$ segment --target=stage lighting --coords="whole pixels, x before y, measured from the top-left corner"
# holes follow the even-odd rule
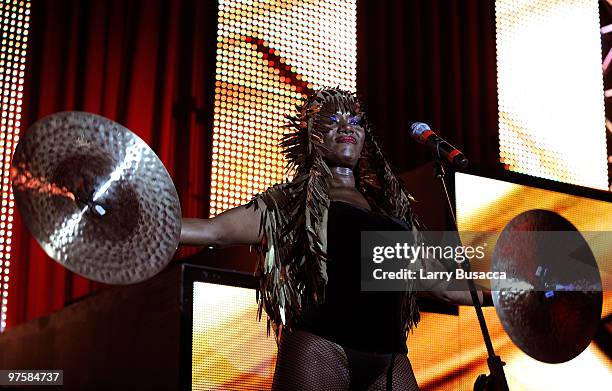
[[[608,188],[606,143],[598,2],[590,0],[497,0],[495,4],[496,12],[497,66],[498,85],[500,158],[508,170],[567,183],[602,189]]]
[[[0,235],[0,240],[3,244],[0,248],[0,276],[4,275],[0,287],[0,294],[2,301],[0,320],[0,332],[4,331],[6,324],[8,297],[10,256],[14,202],[9,180],[10,160],[19,139],[19,129],[21,125],[21,108],[23,96],[23,86],[30,13],[30,1],[6,0],[0,0],[0,30],[2,34],[2,39],[0,49],[0,155],[3,159],[1,186]]]
[[[238,1],[223,0],[219,2],[214,114],[210,217],[214,216],[229,208],[248,202],[252,196],[285,179],[287,175],[284,171],[285,163],[278,145],[282,136],[285,115],[290,114],[308,91],[325,86],[333,86],[352,91],[356,90],[356,4],[355,0],[341,1],[324,0],[314,3],[298,1],[283,2],[272,6],[260,0],[249,4]]]

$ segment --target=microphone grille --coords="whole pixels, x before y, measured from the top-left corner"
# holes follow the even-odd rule
[[[411,124],[410,129],[411,136],[418,139],[425,131],[431,130],[430,126],[428,124],[421,122],[415,122]]]

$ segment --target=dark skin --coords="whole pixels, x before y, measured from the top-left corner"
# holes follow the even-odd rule
[[[356,114],[338,112],[330,118],[324,120],[326,131],[323,135],[324,152],[323,156],[331,171],[332,177],[329,181],[329,194],[330,200],[342,201],[372,210],[365,198],[356,188],[353,171],[361,155],[365,139],[365,131],[361,125],[361,116]]]
[[[357,124],[358,116],[354,116],[349,113],[338,113],[334,118],[324,118],[325,126],[328,130],[324,135],[324,156],[328,163],[332,174],[329,184],[329,199],[347,202],[362,207],[371,209],[363,196],[355,187],[355,179],[352,172],[360,156],[365,138],[365,130]],[[253,245],[261,242],[263,236],[259,234],[259,226],[261,215],[260,211],[240,206],[226,211],[211,219],[205,219],[183,218],[180,241],[183,245],[204,246]]]
[[[364,196],[356,188],[353,170],[356,166],[361,154],[365,139],[365,131],[361,124],[361,116],[357,113],[349,113],[337,111],[335,114],[321,119],[323,126],[323,156],[330,169],[332,176],[329,180],[328,184],[330,200],[346,202],[370,210],[371,208]],[[240,206],[226,211],[211,219],[203,219],[183,218],[180,243],[185,245],[200,246],[206,246],[253,245],[261,242],[263,234],[258,233],[261,216],[261,211]],[[446,283],[438,280],[426,281],[427,286],[423,286],[419,295],[430,297],[447,303],[461,305],[471,305],[472,301],[468,291],[446,291]],[[440,262],[431,262],[428,266],[430,271],[446,271]],[[482,303],[483,292],[478,290],[478,296]]]

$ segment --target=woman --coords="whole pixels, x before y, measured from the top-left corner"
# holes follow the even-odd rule
[[[295,173],[293,181],[272,187],[252,200],[249,204],[229,210],[210,220],[184,219],[181,240],[183,244],[203,246],[208,245],[256,244],[262,256],[255,272],[259,280],[259,304],[268,314],[268,325],[273,327],[280,343],[272,390],[419,390],[406,352],[406,332],[417,324],[419,316],[414,285],[404,292],[362,292],[360,288],[360,231],[415,231],[419,224],[410,207],[411,197],[391,169],[376,140],[358,100],[353,94],[335,88],[316,92],[308,98],[295,117],[289,117],[289,130],[281,143],[291,171]],[[450,303],[470,305],[469,292],[451,291],[433,285],[424,287],[426,294]],[[442,269],[441,263],[432,267]]]

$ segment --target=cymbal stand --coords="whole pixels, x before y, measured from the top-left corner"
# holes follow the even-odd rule
[[[477,379],[474,385],[474,391],[509,391],[507,382],[503,368],[504,363],[499,356],[495,354],[488,329],[474,282],[470,277],[467,281],[473,303],[487,350],[488,355],[487,362],[489,368],[490,374],[488,375],[481,374]],[[458,243],[462,246],[461,237],[460,239],[456,218],[449,195],[445,180],[446,173],[444,163],[441,159],[436,159],[434,166],[434,174],[436,178],[440,180],[441,185],[445,194],[448,207],[457,235]],[[466,257],[465,261],[460,263],[461,267],[468,273],[471,269],[469,261]]]

